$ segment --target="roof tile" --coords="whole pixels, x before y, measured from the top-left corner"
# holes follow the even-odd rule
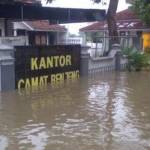
[[[55,24],[56,25],[49,24],[49,21],[47,20],[40,20],[36,21],[27,21],[25,22],[35,30],[39,30],[42,31],[40,30],[45,31],[55,31],[66,32],[67,29],[63,26]]]
[[[116,14],[117,24],[117,26],[118,30],[137,29],[150,29],[150,27],[149,26],[145,26],[143,22],[139,19],[138,18],[135,14],[131,9],[126,9],[126,10],[119,12]],[[103,21],[94,23],[93,24],[80,29],[80,31],[92,31],[103,30],[107,30],[107,25],[106,21]]]

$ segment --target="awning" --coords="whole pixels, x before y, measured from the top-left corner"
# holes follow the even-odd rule
[[[22,20],[48,20],[52,23],[68,23],[83,22],[87,22],[104,20],[106,14],[105,10],[95,9],[84,9],[66,8],[62,8],[46,7],[30,5],[12,4],[0,4],[0,18],[4,18]]]

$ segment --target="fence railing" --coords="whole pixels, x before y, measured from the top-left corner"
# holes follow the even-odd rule
[[[83,41],[83,40],[80,36],[79,38],[77,37],[73,38],[67,38],[60,41],[59,40],[59,44],[64,44],[64,45],[68,44],[72,44],[73,45],[78,44],[82,45]]]
[[[18,36],[14,37],[0,37],[0,43],[3,44],[13,46],[20,46],[27,45],[28,44],[27,37],[25,36]]]
[[[100,57],[107,56],[108,54],[108,52],[111,48],[111,39],[115,37],[108,37],[110,36],[106,37],[103,36],[99,37],[95,37],[95,38],[94,42],[88,43],[87,43],[89,47],[91,43],[91,48],[89,50],[90,56],[93,57]],[[142,50],[143,44],[141,43],[143,43],[141,38],[135,35],[131,35],[129,36],[118,36],[118,40],[121,47],[121,49],[123,49],[129,47],[133,47],[139,50]]]
[[[90,58],[89,63],[89,74],[97,73],[99,72],[103,72],[114,71],[115,69],[115,64],[116,66],[115,61],[116,61],[115,57],[112,57],[108,56],[109,57],[92,58]],[[127,66],[128,62],[128,60],[124,57],[122,57],[121,60],[120,64],[120,68],[121,70],[125,70]]]
[[[89,71],[90,75],[91,73],[104,72],[108,71],[115,70],[115,59],[112,58],[114,57],[103,57],[99,58],[90,58],[89,63]]]
[[[101,72],[105,72],[117,70],[119,69],[119,72],[121,70],[127,69],[126,68],[128,64],[128,59],[124,56],[121,54],[120,47],[118,47],[113,49],[112,49],[108,56],[102,57],[90,57],[89,60],[89,67],[88,71],[90,75],[91,74]],[[119,65],[119,68],[118,67]]]

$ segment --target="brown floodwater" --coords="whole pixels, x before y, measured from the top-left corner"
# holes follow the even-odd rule
[[[2,93],[0,95],[0,150],[134,150],[150,150],[150,73],[146,72],[141,73],[107,73],[79,80],[67,82],[63,84],[55,86],[51,86],[41,89],[35,89],[24,91],[25,90]]]

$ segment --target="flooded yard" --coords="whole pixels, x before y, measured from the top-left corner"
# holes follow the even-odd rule
[[[50,86],[42,89],[35,89],[31,91],[15,91],[0,94],[0,150],[134,150],[150,150],[150,73],[146,72],[140,73],[109,73],[101,74],[89,78],[70,82],[53,87]]]

